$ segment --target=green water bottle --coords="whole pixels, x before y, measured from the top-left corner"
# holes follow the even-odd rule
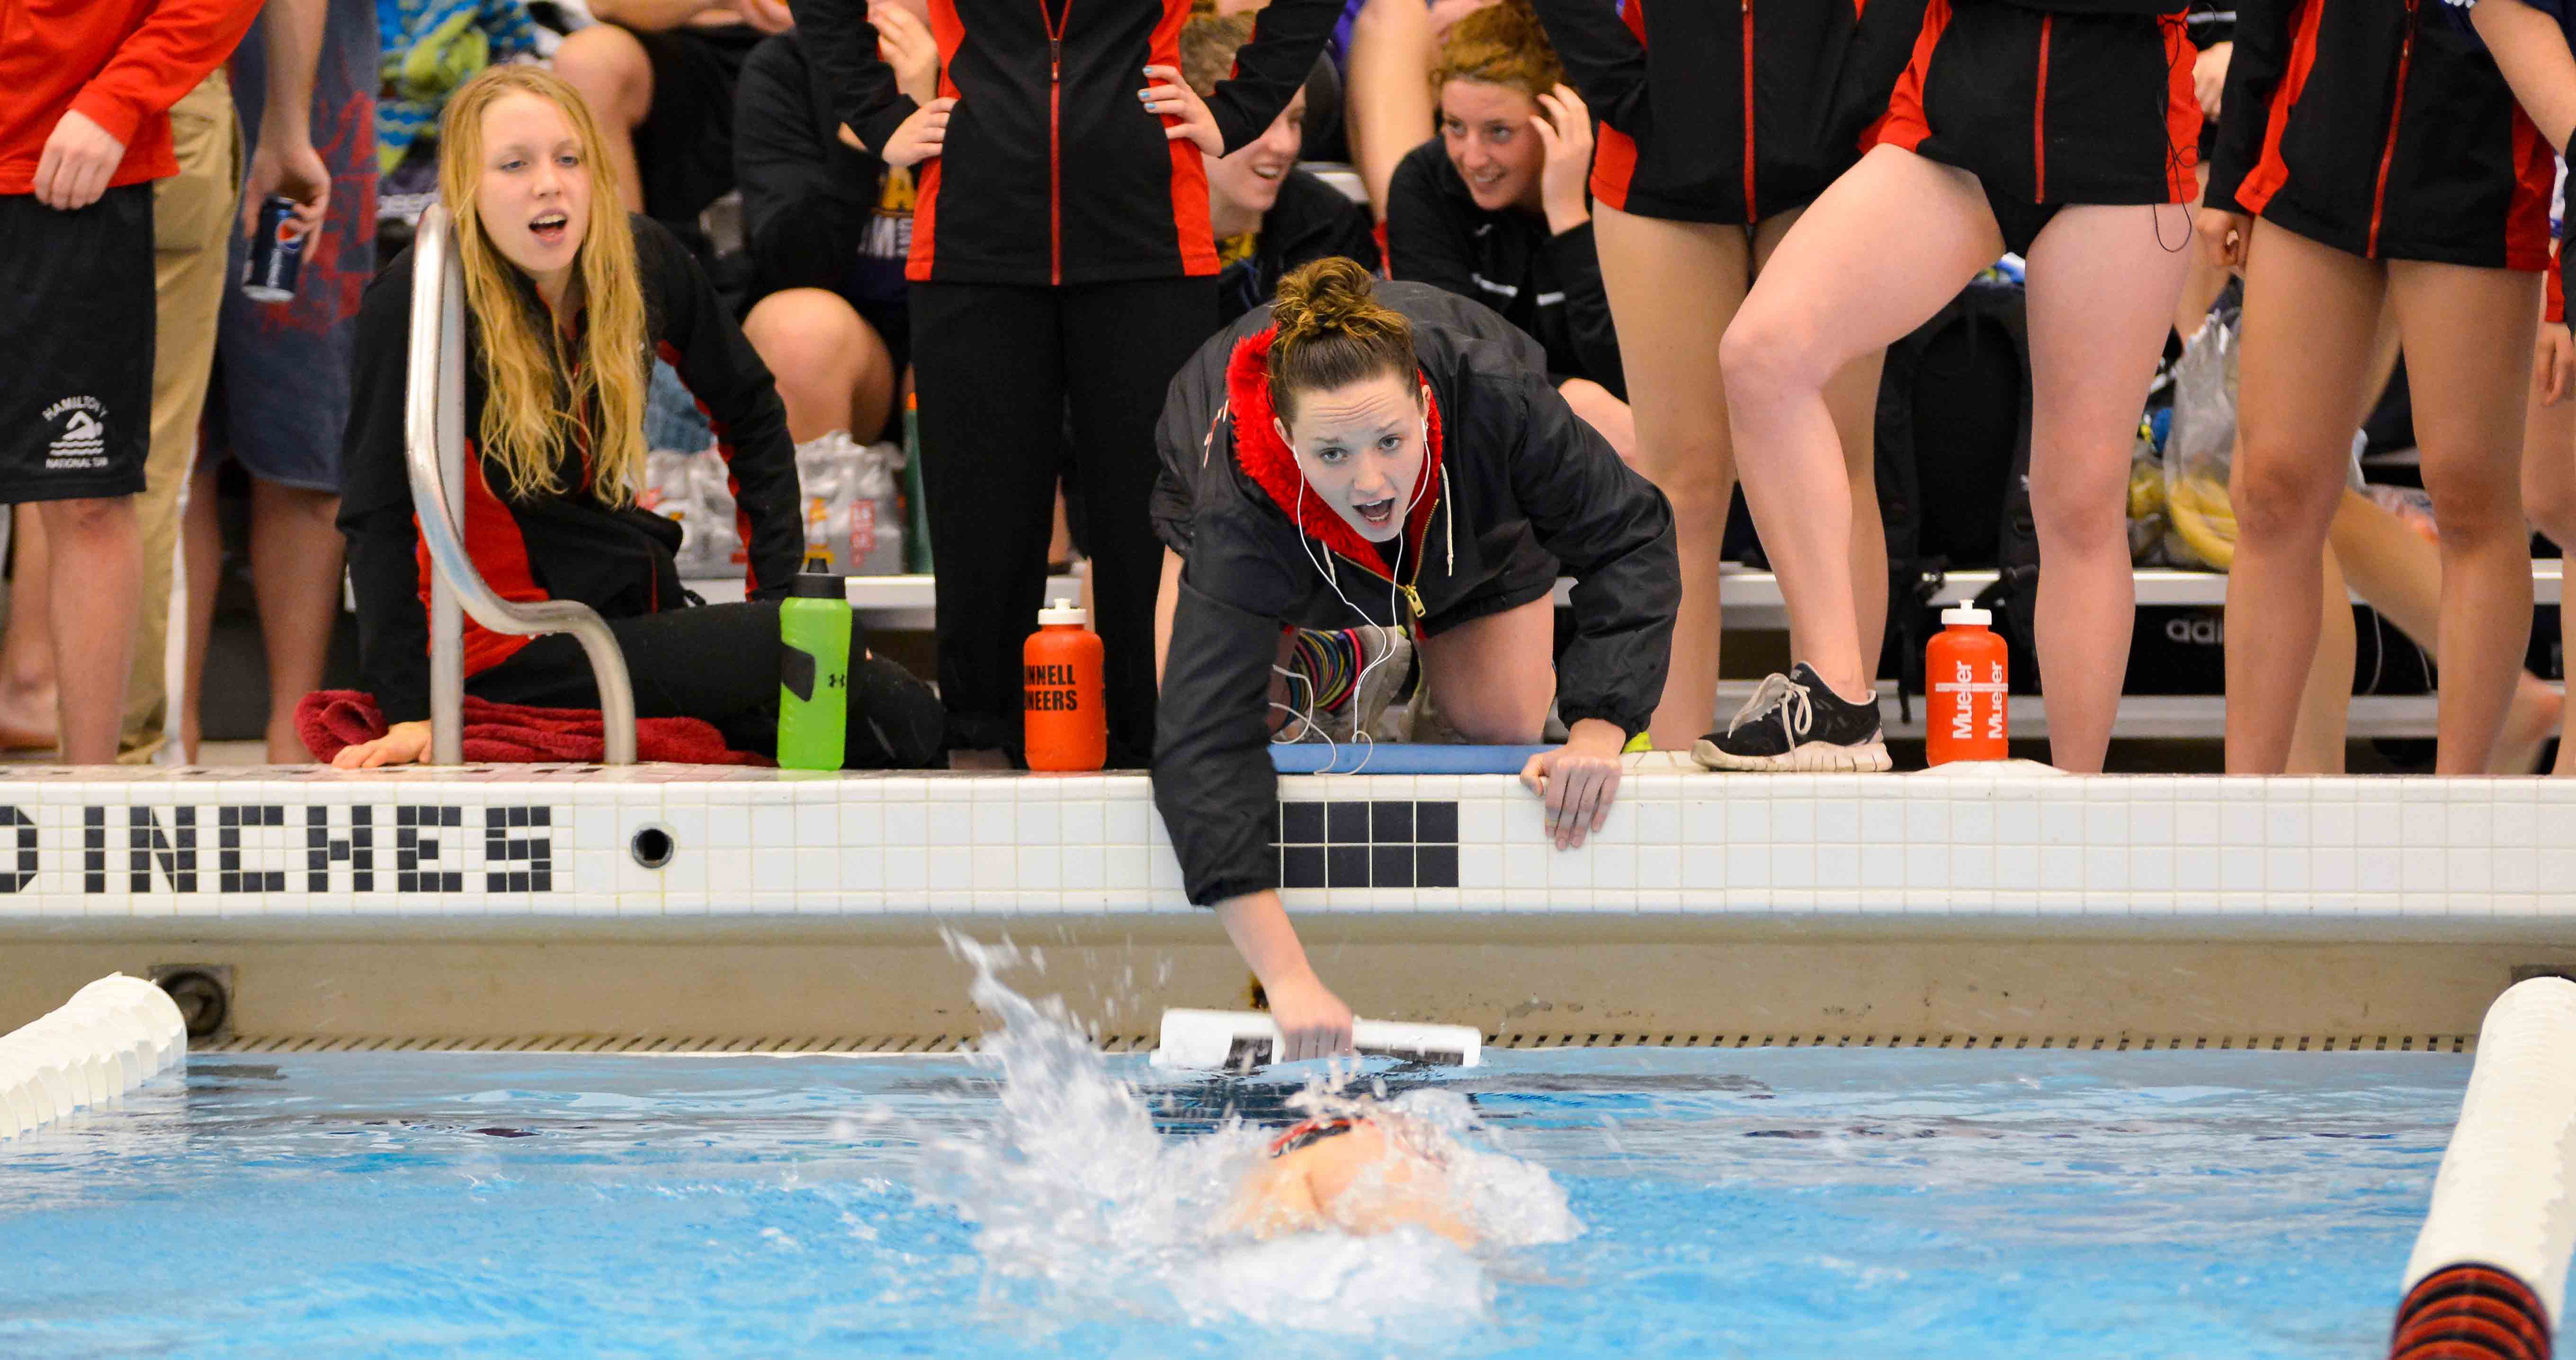
[[[781,603],[781,687],[776,756],[781,768],[835,771],[843,766],[853,618],[843,578],[829,572],[821,559],[811,559],[792,584],[790,597]]]

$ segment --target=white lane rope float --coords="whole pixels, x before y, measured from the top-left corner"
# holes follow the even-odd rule
[[[2430,1208],[2409,1262],[2388,1355],[2394,1360],[2550,1360],[2553,1330],[2561,1321],[2571,1250],[2576,1250],[2576,981],[2537,977],[2511,987],[2488,1009],[2460,1117],[2435,1179]]]
[[[64,1006],[0,1038],[0,1141],[26,1135],[82,1109],[111,1104],[142,1083],[184,1063],[187,1050],[186,1024],[176,1004],[160,987],[141,979],[113,973],[80,989]]]

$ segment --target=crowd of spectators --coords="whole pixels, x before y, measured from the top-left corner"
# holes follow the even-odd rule
[[[1062,0],[1031,4],[1028,33],[999,37],[1003,20],[932,0],[112,0],[0,57],[1,337],[49,357],[0,375],[11,481],[10,611],[0,640],[0,749],[56,750],[73,763],[193,756],[216,583],[224,571],[219,477],[247,473],[248,550],[269,686],[266,750],[273,761],[304,758],[293,711],[322,683],[340,621],[360,300],[438,180],[447,98],[478,69],[542,63],[595,119],[605,181],[707,280],[772,381],[792,445],[906,440],[919,409],[919,468],[942,565],[937,676],[962,765],[1018,756],[1019,646],[1069,516],[1109,647],[1114,756],[1151,757],[1154,682],[1145,626],[1157,583],[1144,492],[1163,389],[1181,360],[1314,260],[1342,257],[1488,307],[1544,353],[1544,375],[1570,409],[1675,501],[1688,618],[1676,633],[1674,685],[1655,744],[1684,746],[1709,725],[1717,647],[1714,563],[1741,445],[1756,519],[1781,571],[1812,581],[1884,574],[1867,445],[1881,334],[1830,335],[1882,301],[1901,336],[1916,295],[1858,262],[1906,255],[1910,237],[1930,260],[1943,192],[1918,193],[1877,168],[1816,201],[1838,227],[1873,186],[1902,208],[1774,264],[1807,198],[1777,217],[1756,211],[1749,87],[1740,203],[1708,214],[1648,202],[1647,106],[1668,119],[1693,100],[1645,100],[1621,34],[1649,31],[1614,0],[1199,0],[1146,71],[1103,72]],[[2175,125],[2209,129],[2147,178],[2181,179],[2158,251],[2064,258],[2091,219],[1959,198],[2002,245],[2058,271],[2121,279],[2143,300],[2091,288],[2052,334],[2036,313],[2040,444],[2077,405],[2099,450],[2033,460],[2031,491],[2052,572],[2039,628],[2062,764],[2099,768],[2126,654],[2094,576],[2127,573],[2104,488],[2157,379],[2124,362],[2165,330],[2169,363],[2216,307],[2232,316],[2225,242],[2183,276],[2181,201],[2203,192],[2229,97],[2271,100],[2268,71],[2237,71],[2229,6],[2191,0]],[[2262,598],[2230,601],[2260,634],[2232,685],[2230,764],[2252,772],[2334,763],[2340,754],[2291,744],[2309,664],[2332,670],[2333,604],[2310,599],[2310,567],[2370,583],[2473,698],[2444,710],[2444,769],[2527,768],[2561,707],[2537,678],[2519,675],[2524,525],[2503,463],[2435,487],[2443,546],[2384,535],[2366,510],[2326,526],[2331,486],[2281,441],[2248,446],[2247,558]],[[1925,3],[1877,5],[1818,121],[1861,163],[1864,142],[1913,151],[1933,172],[1965,163],[1888,112]],[[1781,678],[1830,711],[1837,696],[1874,711],[1885,600],[1847,581],[1819,609],[1784,580],[1818,666]],[[2564,330],[2541,341],[2523,454],[2530,514],[2560,534],[2575,483]],[[2395,328],[2361,324],[2345,421],[2287,407],[2249,385],[2247,424],[2302,419],[2302,439],[2343,445],[2395,362]],[[303,252],[293,299],[254,301],[241,278],[263,200],[282,195]],[[1103,136],[1063,143],[1098,88],[1129,81],[1165,126],[1169,158]],[[2419,411],[2437,483],[2502,436],[2509,412],[2464,432],[2456,383]],[[1702,306],[1683,229],[1733,242],[1706,335],[1674,328],[1674,312]],[[1849,468],[1786,453],[1824,429],[1806,421],[1808,388],[1820,390]],[[1052,156],[1052,197],[1013,197],[1011,155]],[[2272,652],[2299,617],[2327,620],[2325,660]],[[992,150],[1036,80],[1034,149]],[[2416,324],[2419,373],[2437,345],[2466,352],[2475,337]],[[2254,265],[2248,316],[2300,275]],[[1847,474],[1852,515],[1872,526],[1813,529]],[[942,69],[973,24],[992,70]],[[2537,299],[2499,277],[2485,295],[2498,316]],[[168,635],[183,639],[180,692],[165,694]],[[2109,318],[2139,313],[2098,372]],[[1941,248],[1994,257],[1984,236]]]

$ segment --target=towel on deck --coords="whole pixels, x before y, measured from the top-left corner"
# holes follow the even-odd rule
[[[597,762],[604,756],[602,715],[597,710],[537,707],[490,702],[468,694],[463,700],[463,758],[470,762]],[[308,692],[296,707],[297,734],[317,760],[328,763],[344,748],[384,737],[388,727],[371,695],[351,689]],[[695,717],[644,718],[637,723],[637,752],[640,760],[694,764],[768,766],[775,762],[765,756],[728,749],[716,726]]]

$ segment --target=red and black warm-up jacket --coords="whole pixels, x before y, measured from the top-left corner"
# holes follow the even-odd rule
[[[2549,265],[2548,211],[2553,177],[2553,149],[2522,112],[2496,64],[2472,32],[2440,12],[2445,0],[2242,0],[2206,203],[2259,217],[2334,248],[2371,259],[2407,259],[2481,267],[2539,271]]]
[[[1173,380],[1157,437],[1164,469],[1152,503],[1159,534],[1184,557],[1158,711],[1152,783],[1194,904],[1208,905],[1278,886],[1276,774],[1269,759],[1269,685],[1282,627],[1440,627],[1463,605],[1545,597],[1560,574],[1572,576],[1573,635],[1556,661],[1559,715],[1568,723],[1600,718],[1630,734],[1642,730],[1662,694],[1681,586],[1668,501],[1574,414],[1535,363],[1530,342],[1480,305],[1424,285],[1390,284],[1379,299],[1409,316],[1421,383],[1428,389],[1425,463],[1404,532],[1399,583],[1378,550],[1313,493],[1274,424],[1267,369],[1274,330],[1262,308],[1206,342]]]
[[[1569,79],[1600,121],[1591,186],[1595,199],[1623,212],[1680,220],[1746,223],[1805,205],[1859,157],[1861,132],[1880,113],[1910,54],[1926,0],[1625,0],[1534,0]]]
[[[405,458],[404,412],[414,256],[405,249],[366,290],[357,324],[353,402],[343,450],[344,483],[339,515],[357,607],[363,680],[388,722],[426,719],[429,687],[427,604],[433,572],[415,518]],[[711,420],[729,470],[748,561],[746,588],[752,599],[783,598],[800,564],[804,543],[794,451],[770,374],[688,252],[658,222],[630,217],[647,308],[647,334],[659,357],[671,364]],[[682,538],[679,525],[646,509],[608,504],[595,492],[587,464],[565,470],[566,492],[517,500],[508,494],[506,470],[487,462],[469,436],[479,428],[487,389],[477,326],[468,310],[465,430],[469,432],[463,535],[467,553],[493,591],[513,601],[578,600],[612,619],[686,606],[673,558]],[[532,639],[490,632],[466,619],[463,663],[469,677],[506,660]],[[543,309],[532,288],[512,269],[524,307]]]
[[[912,281],[1042,285],[1172,278],[1218,274],[1201,152],[1194,143],[1165,137],[1178,120],[1146,112],[1137,98],[1146,64],[1179,67],[1177,35],[1190,15],[1190,0],[930,0],[932,29],[942,58],[939,94],[957,99],[940,154],[916,167],[917,199],[908,276]],[[1228,153],[1260,137],[1303,84],[1342,10],[1341,0],[1277,0],[1260,11],[1254,36],[1238,53],[1235,73],[1206,99]],[[809,55],[832,89],[839,118],[871,149],[881,149],[916,107],[880,59],[863,0],[799,0],[796,15]]]

